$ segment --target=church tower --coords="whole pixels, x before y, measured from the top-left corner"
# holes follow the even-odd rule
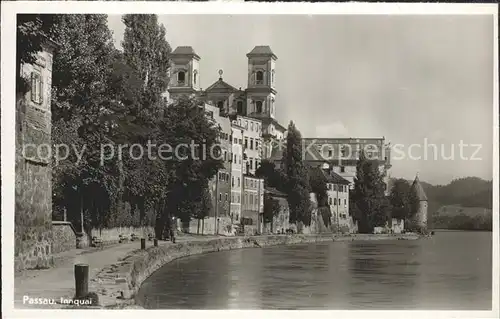
[[[276,110],[274,105],[276,93],[275,86],[275,65],[277,58],[269,46],[256,46],[252,51],[247,54],[248,60],[248,77],[247,100],[247,115],[252,117],[266,119],[274,119]]]
[[[199,93],[200,89],[200,84],[199,63],[200,57],[195,52],[191,46],[179,46],[171,53],[170,58],[172,63],[171,68],[170,80],[168,92],[170,96],[170,99],[174,100],[182,96],[188,96]]]
[[[428,199],[422,186],[417,175],[412,185],[412,188],[416,193],[419,200],[419,205],[417,213],[415,215],[414,221],[417,227],[425,231],[427,228],[428,203]]]

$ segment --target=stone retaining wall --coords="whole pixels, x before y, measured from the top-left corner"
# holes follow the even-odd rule
[[[90,290],[98,293],[101,305],[106,307],[118,308],[135,304],[134,297],[141,285],[147,278],[164,265],[176,259],[192,255],[228,250],[246,248],[309,243],[320,241],[332,241],[332,236],[314,236],[294,235],[292,236],[279,235],[275,236],[243,237],[231,237],[202,241],[197,241],[172,244],[164,244],[157,247],[150,247],[145,250],[135,250],[123,259],[112,265],[103,269],[90,283]]]
[[[245,248],[260,248],[268,246],[300,244],[329,241],[351,241],[360,240],[364,241],[379,240],[414,240],[419,238],[417,234],[395,235],[374,235],[367,234],[345,236],[331,235],[317,236],[297,235],[278,235],[247,237],[230,237],[207,240],[202,240],[172,244],[162,244],[158,247],[150,247],[145,250],[135,250],[116,263],[101,270],[90,282],[90,290],[98,293],[100,304],[106,308],[123,308],[132,307],[136,308],[141,304],[141,300],[135,300],[135,296],[143,282],[157,270],[166,264],[176,259],[198,254]]]
[[[92,229],[90,234],[90,238],[94,237],[94,236],[98,237],[102,240],[104,244],[111,244],[119,242],[119,236],[121,235],[125,236],[130,239],[132,234],[134,234],[141,238],[141,237],[145,236],[146,239],[149,234],[155,234],[154,227],[143,227],[145,228],[137,227],[115,227],[117,228],[101,229]]]
[[[76,248],[76,240],[77,236],[76,231],[73,226],[71,222],[57,221],[52,221],[53,243],[52,249],[52,253],[58,253]]]

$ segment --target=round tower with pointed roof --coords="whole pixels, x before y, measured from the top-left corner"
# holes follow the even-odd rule
[[[419,180],[418,174],[417,174],[413,183],[412,188],[416,193],[419,200],[419,205],[417,213],[415,214],[414,221],[417,227],[423,229],[427,229],[428,203],[428,199],[422,186]]]

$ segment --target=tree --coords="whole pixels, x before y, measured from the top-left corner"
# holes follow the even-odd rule
[[[293,122],[290,122],[288,128],[286,148],[283,155],[284,171],[287,178],[287,183],[286,192],[288,196],[288,200],[290,211],[290,223],[301,222],[308,226],[311,224],[311,207],[309,191],[310,191],[308,172],[302,160],[302,138],[300,133],[296,128]]]
[[[124,39],[122,43],[126,63],[136,71],[143,84],[144,91],[142,97],[143,107],[147,109],[152,107],[156,107],[162,99],[162,94],[166,91],[169,80],[168,72],[170,67],[169,58],[171,48],[166,39],[166,31],[164,26],[158,23],[158,19],[157,15],[151,14],[129,14],[123,16],[122,20],[125,25]]]
[[[204,108],[200,107],[198,101],[191,99],[180,99],[167,107],[161,129],[162,139],[174,149],[179,148],[179,154],[164,162],[167,166],[170,176],[169,182],[166,187],[168,208],[167,213],[168,217],[174,215],[188,222],[192,217],[197,218],[197,212],[201,208],[206,209],[206,204],[201,205],[208,189],[208,183],[223,166],[222,160],[213,157],[212,151],[217,145],[217,138],[219,131],[208,119],[205,114]],[[188,151],[184,146],[193,145]]]
[[[275,231],[274,230],[273,228],[274,224],[274,218],[278,216],[280,212],[281,208],[281,206],[278,200],[272,197],[270,194],[266,193],[264,196],[264,207],[263,218],[265,223],[271,223],[271,232]]]
[[[406,221],[411,220],[414,216],[418,209],[419,201],[418,197],[415,191],[407,180],[403,179],[397,179],[393,181],[393,185],[390,192],[389,199],[392,208],[391,217],[406,220]]]
[[[276,169],[274,164],[270,161],[266,159],[263,159],[260,165],[257,169],[255,173],[256,177],[263,178],[266,186],[276,188],[277,190],[284,191],[286,187],[286,177],[282,170]]]
[[[116,172],[116,165],[111,161],[102,166],[100,162],[100,153],[101,145],[108,143],[109,129],[103,119],[109,112],[105,106],[108,99],[107,90],[107,81],[114,50],[111,33],[107,26],[107,15],[76,15],[53,15],[52,20],[57,27],[53,27],[51,36],[60,46],[54,58],[52,74],[52,95],[51,104],[53,123],[53,144],[63,143],[85,151],[80,161],[69,162],[65,164],[55,163],[54,180],[58,182],[55,204],[74,208],[68,211],[87,216],[86,225],[101,227],[106,225],[108,212],[113,198],[117,193]]]
[[[379,170],[378,163],[376,160],[370,160],[366,158],[363,152],[361,152],[356,167],[356,176],[354,180],[354,189],[351,194],[353,207],[353,216],[358,222],[358,228],[360,233],[372,233],[374,228],[378,226],[383,226],[387,220],[389,205],[384,193],[384,189],[385,185],[383,181],[383,177]]]

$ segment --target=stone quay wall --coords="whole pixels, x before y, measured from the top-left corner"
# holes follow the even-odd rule
[[[120,261],[101,270],[97,276],[90,281],[90,290],[98,293],[100,303],[104,308],[123,308],[141,302],[134,298],[143,282],[157,270],[166,264],[176,259],[197,254],[245,248],[258,248],[269,246],[313,243],[323,241],[332,241],[332,236],[276,235],[274,236],[242,237],[229,237],[210,240],[204,240],[164,245],[157,247],[150,247],[145,250],[135,250]]]
[[[76,248],[77,233],[71,222],[57,221],[52,221],[53,243],[52,249],[52,253],[59,253],[65,251],[71,250]]]
[[[153,234],[154,237],[155,232],[153,227],[147,226],[149,227],[118,227],[112,228],[92,229],[90,232],[90,238],[95,237],[93,236],[100,238],[105,245],[114,244],[119,242],[119,236],[122,235],[126,237],[130,240],[132,233],[136,235],[140,238],[148,238],[148,234]]]

